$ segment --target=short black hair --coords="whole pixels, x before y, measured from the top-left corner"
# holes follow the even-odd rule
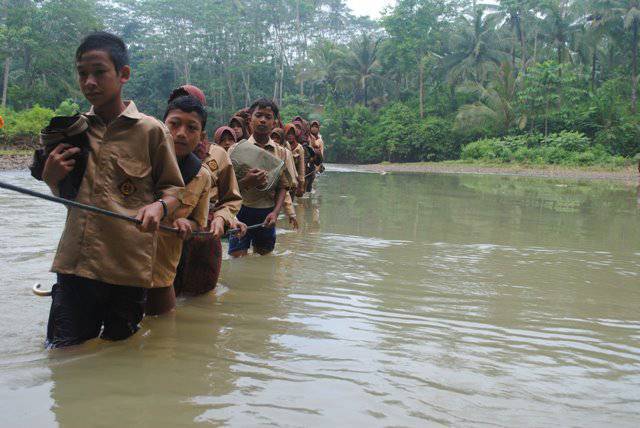
[[[94,32],[85,37],[76,51],[75,57],[77,62],[81,59],[82,55],[89,51],[98,50],[107,52],[115,67],[116,72],[119,72],[124,66],[129,65],[129,57],[127,47],[121,38],[113,34],[102,31]]]
[[[253,102],[249,109],[251,115],[257,109],[270,108],[273,112],[275,118],[279,118],[279,109],[276,103],[269,99],[265,98],[261,98]]]
[[[206,128],[207,117],[207,113],[205,109],[198,99],[190,95],[181,96],[174,99],[169,102],[163,118],[164,122],[171,111],[176,110],[180,110],[188,113],[195,112],[200,117],[202,129]]]

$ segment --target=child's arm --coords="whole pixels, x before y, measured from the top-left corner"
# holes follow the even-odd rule
[[[42,176],[43,180],[48,186],[53,194],[57,196],[59,195],[58,185],[73,169],[75,165],[75,160],[71,158],[76,154],[80,152],[80,148],[71,146],[67,144],[60,144],[52,150],[45,163]]]
[[[282,208],[285,197],[287,192],[287,188],[279,188],[276,198],[276,205],[273,211],[267,215],[264,222],[264,226],[268,228],[274,227],[276,223],[279,214]]]
[[[278,183],[278,188],[275,199],[275,206],[273,211],[266,216],[264,223],[265,227],[274,227],[276,223],[279,214],[283,206],[285,198],[290,186],[290,184],[287,179],[284,171],[281,171],[280,176]]]
[[[181,204],[182,192],[184,188],[184,183],[176,159],[173,142],[169,131],[164,127],[159,130],[159,137],[150,141],[149,152],[151,160],[152,170],[152,176],[154,184],[154,191],[158,199],[162,199],[165,202],[156,201],[140,209],[137,214],[136,218],[142,221],[140,230],[144,232],[153,232],[158,230],[161,220],[166,216],[171,216]]]
[[[220,169],[217,182],[218,192],[218,198],[213,209],[214,213],[214,218],[221,218],[224,222],[224,226],[230,227],[241,207],[242,203],[242,198],[238,182],[231,162],[225,153],[225,162],[221,162]]]
[[[195,206],[187,218],[179,218],[174,221],[173,226],[180,230],[180,237],[184,240],[188,239],[194,231],[199,231],[204,229],[207,223],[209,206],[209,195],[211,188],[211,177],[209,171],[203,168],[199,174],[189,183],[185,190],[185,195],[188,192],[199,192],[198,200]]]

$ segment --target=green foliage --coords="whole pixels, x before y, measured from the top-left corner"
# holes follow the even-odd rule
[[[58,107],[55,111],[55,116],[72,116],[80,111],[80,106],[70,99],[62,101]]]
[[[591,144],[589,139],[581,133],[564,131],[558,134],[551,134],[547,137],[537,136],[510,136],[502,139],[496,138],[482,139],[468,144],[462,149],[461,158],[468,161],[480,161],[502,163],[516,162],[526,164],[550,164],[568,166],[621,166],[625,164],[625,159],[619,156],[612,156],[602,144]]]
[[[287,95],[284,99],[280,113],[283,123],[290,122],[294,117],[299,116],[309,118],[312,111],[312,107],[307,97],[300,95]]]
[[[631,82],[636,81],[639,17],[636,2],[613,1],[505,0],[484,3],[453,0],[397,0],[378,22],[352,16],[344,0],[271,0],[266,14],[263,0],[222,1],[112,0],[6,0],[0,8],[0,94],[6,94],[6,107],[1,111],[7,124],[0,136],[5,142],[31,140],[52,114],[72,114],[88,107],[74,80],[74,52],[81,38],[94,29],[106,29],[122,36],[130,49],[132,75],[123,92],[144,112],[161,117],[170,90],[186,82],[201,87],[207,96],[210,130],[227,121],[232,113],[262,96],[279,101],[284,122],[297,115],[322,119],[328,159],[335,162],[434,161],[457,158],[583,165],[617,161],[615,156],[633,157],[640,149],[640,117],[636,117],[637,89]],[[6,76],[8,87],[1,87]]]
[[[33,142],[43,127],[47,125],[49,121],[55,114],[53,110],[36,105],[30,109],[23,110],[19,112],[15,112],[10,109],[0,109],[0,115],[4,118],[5,122],[4,128],[0,130],[0,137],[5,143],[16,142]]]
[[[629,157],[633,157],[640,152],[640,118],[636,118],[601,131],[596,134],[595,138],[595,142],[605,147],[611,154]]]
[[[453,159],[457,159],[460,154],[460,150],[461,140],[456,136],[452,130],[452,123],[444,119],[436,117],[427,117],[418,127],[417,137],[414,141],[413,148],[413,156],[412,160],[423,161],[439,161]]]

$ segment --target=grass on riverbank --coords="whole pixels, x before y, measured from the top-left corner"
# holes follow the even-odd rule
[[[30,149],[0,149],[0,156],[28,156],[32,155],[33,151],[33,149],[29,150]]]
[[[603,165],[581,166],[571,166],[552,164],[542,164],[520,163],[513,162],[509,163],[481,161],[455,160],[435,162],[418,162],[400,163],[384,162],[377,164],[386,167],[406,167],[444,169],[451,167],[465,167],[474,168],[472,167],[511,170],[541,170],[556,171],[563,170],[567,171],[602,172],[623,172],[634,169],[635,164],[630,162],[628,165]]]

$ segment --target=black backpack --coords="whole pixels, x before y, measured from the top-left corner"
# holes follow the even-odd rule
[[[40,134],[40,147],[34,150],[33,161],[30,167],[31,175],[38,180],[42,181],[42,175],[45,163],[51,152],[60,144],[65,143],[75,147],[79,147],[82,151],[73,157],[76,162],[73,170],[58,184],[60,196],[66,199],[74,200],[76,197],[86,169],[89,150],[89,142],[87,134],[88,126],[88,119],[84,116],[78,114],[73,116],[57,116],[51,119],[49,125],[42,130]]]

